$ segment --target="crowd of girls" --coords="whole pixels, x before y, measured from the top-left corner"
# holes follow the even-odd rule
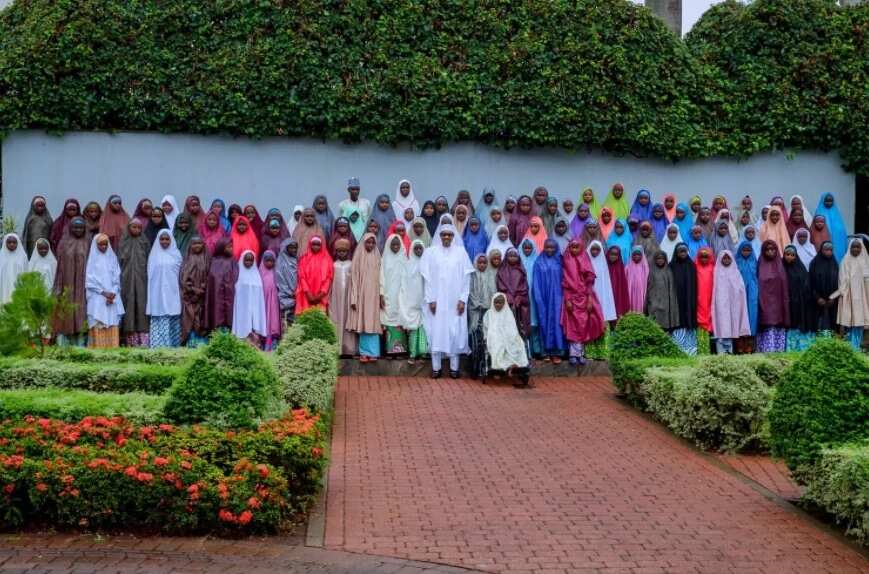
[[[384,354],[416,360],[431,353],[438,373],[441,358],[449,358],[453,372],[457,355],[471,353],[477,365],[526,368],[529,358],[583,363],[587,345],[599,343],[620,316],[628,312],[644,313],[660,324],[689,355],[709,347],[719,353],[767,352],[804,349],[819,332],[840,332],[859,348],[869,317],[869,256],[862,238],[849,235],[833,195],[825,193],[812,212],[799,195],[756,204],[748,195],[731,202],[719,195],[708,206],[697,196],[681,201],[671,193],[658,198],[640,189],[631,201],[618,183],[601,200],[591,188],[561,202],[541,186],[528,195],[502,197],[486,188],[475,202],[468,191],[460,191],[452,203],[442,196],[420,204],[409,181],[401,180],[392,196],[383,193],[372,203],[360,195],[359,181],[350,179],[347,198],[333,209],[324,195],[315,197],[310,207],[296,206],[286,217],[277,207],[262,214],[255,206],[226,205],[219,198],[206,205],[192,195],[181,206],[172,195],[155,204],[143,198],[129,216],[119,196],[110,196],[104,205],[67,200],[57,218],[50,216],[44,197],[35,197],[19,234],[6,234],[0,253],[0,302],[9,302],[18,274],[37,270],[55,295],[67,297],[74,310],[56,318],[53,330],[58,344],[104,346],[197,346],[215,329],[226,329],[270,351],[294,315],[314,306],[326,311],[337,327],[342,354],[368,363]],[[437,324],[461,316],[461,329]]]

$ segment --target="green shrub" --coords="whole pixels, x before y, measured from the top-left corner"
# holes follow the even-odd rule
[[[782,457],[799,478],[800,467],[811,465],[826,445],[833,445],[869,437],[869,362],[846,343],[833,338],[823,338],[817,340],[787,371],[777,390],[769,416],[774,454]]]
[[[651,357],[684,358],[686,356],[659,325],[646,316],[636,313],[628,313],[620,318],[609,339],[609,366],[613,377],[613,381],[618,390],[623,393],[627,392],[630,381],[627,377],[631,373],[625,373],[622,367],[627,360]]]
[[[10,301],[0,308],[0,355],[23,354],[41,354],[52,335],[52,322],[56,316],[61,316],[73,310],[65,297],[57,299],[46,286],[40,272],[28,272],[18,276]]]
[[[77,363],[137,363],[155,365],[175,366],[182,365],[191,359],[195,355],[195,350],[186,348],[162,348],[154,349],[125,347],[113,349],[94,349],[69,346],[54,346],[46,348],[44,357],[58,361]]]
[[[27,415],[51,418],[67,421],[77,421],[87,416],[123,417],[137,423],[152,424],[161,420],[165,397],[138,393],[97,393],[89,391],[48,388],[46,389],[7,390],[0,391],[0,420],[22,418]]]
[[[756,354],[732,355],[731,360],[745,365],[754,371],[756,375],[768,385],[772,387],[777,386],[781,381],[786,371],[799,357],[799,353],[776,353],[772,354]]]
[[[208,422],[216,426],[231,428],[247,428],[255,425],[258,421],[276,416],[283,410],[280,386],[271,364],[260,351],[229,333],[215,333],[210,341],[184,370],[169,392],[165,413],[169,420],[179,423],[191,423]]]
[[[304,331],[303,338],[304,341],[309,341],[317,339],[325,341],[333,345],[337,345],[337,335],[335,327],[331,321],[324,312],[316,308],[310,308],[295,317],[294,324],[303,327]]]
[[[806,473],[806,487],[804,498],[817,504],[836,517],[837,521],[845,523],[848,533],[856,537],[862,543],[869,541],[869,441],[862,441],[831,448],[822,449],[816,461]]]
[[[636,385],[640,390],[644,399],[647,410],[653,413],[655,417],[669,426],[669,422],[676,417],[681,406],[681,399],[684,395],[684,389],[689,383],[694,371],[694,367],[690,365],[672,365],[668,366],[657,366],[651,367],[644,371],[640,382]]]
[[[668,368],[682,368],[691,371],[698,360],[694,357],[647,357],[636,359],[629,359],[621,362],[617,370],[627,398],[631,403],[640,408],[646,408],[647,381],[646,376],[650,370],[657,367]]]
[[[81,363],[64,362],[46,359],[20,359],[6,358],[0,360],[0,389],[35,388],[48,387],[86,390],[104,392],[128,392],[137,391],[153,394],[160,394],[169,389],[182,370],[178,367],[141,364]]]
[[[306,407],[318,412],[326,412],[331,408],[334,390],[338,375],[338,356],[334,344],[318,339],[309,340],[297,345],[292,338],[283,339],[274,358],[275,367],[283,390],[284,400],[290,405],[296,407]]]
[[[19,526],[125,530],[187,534],[201,533],[238,534],[279,531],[292,526],[314,501],[324,473],[325,426],[319,418],[299,409],[251,430],[229,432],[205,426],[181,428],[172,425],[136,426],[121,418],[87,417],[75,423],[32,417],[0,423],[0,484],[4,485],[4,495],[0,497],[0,523],[3,529]]]

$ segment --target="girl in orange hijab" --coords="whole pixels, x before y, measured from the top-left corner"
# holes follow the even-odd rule
[[[325,311],[328,307],[330,290],[334,273],[334,263],[325,246],[324,239],[318,234],[309,239],[306,253],[299,259],[295,315],[311,307],[317,307]]]
[[[786,220],[781,208],[776,205],[771,205],[766,220],[761,226],[760,233],[760,238],[762,242],[769,240],[774,241],[778,247],[779,255],[783,254],[785,248],[791,241],[788,233]]]
[[[524,236],[523,241],[526,239],[530,240],[534,243],[538,254],[543,252],[545,242],[548,237],[541,217],[537,216],[532,216],[529,221],[529,227]]]
[[[712,300],[713,294],[715,261],[712,249],[708,247],[702,247],[698,252],[695,263],[697,279],[697,319],[699,327],[711,333],[713,329],[712,322]]]

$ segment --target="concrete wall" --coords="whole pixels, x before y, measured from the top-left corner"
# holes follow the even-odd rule
[[[345,197],[348,176],[360,177],[364,196],[371,198],[382,192],[394,194],[399,178],[413,180],[417,198],[425,199],[444,194],[452,200],[458,189],[469,189],[476,200],[484,186],[494,187],[502,201],[508,194],[525,194],[542,184],[555,196],[577,198],[582,188],[589,186],[598,191],[600,200],[615,181],[623,182],[630,198],[641,186],[650,189],[656,199],[671,191],[684,201],[696,193],[708,200],[719,193],[734,201],[749,193],[761,205],[775,195],[802,194],[812,209],[823,191],[835,192],[847,221],[854,220],[854,177],[842,171],[836,154],[800,153],[790,158],[782,154],[758,155],[747,160],[717,159],[676,163],[595,153],[571,153],[561,150],[500,150],[475,144],[453,144],[439,150],[417,151],[366,144],[353,146],[298,139],[269,139],[258,141],[216,136],[167,135],[148,133],[74,133],[59,137],[33,131],[14,133],[2,143],[3,192],[4,212],[22,221],[33,195],[46,195],[52,214],[58,214],[65,197],[104,202],[112,192],[121,195],[129,211],[142,196],[157,201],[165,194],[174,194],[181,203],[188,194],[198,194],[205,203],[218,196],[230,203],[255,203],[261,210],[276,206],[286,213],[297,203],[309,206],[314,195],[322,192],[334,203]]]

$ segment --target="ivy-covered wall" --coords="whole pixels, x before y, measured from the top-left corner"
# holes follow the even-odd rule
[[[20,0],[0,14],[0,129],[95,130],[144,130],[260,136],[305,136],[334,140],[429,146],[456,141],[475,141],[506,147],[602,148],[614,152],[678,159],[721,155],[746,156],[762,150],[788,148],[839,150],[850,169],[869,174],[867,119],[869,7],[841,9],[831,0],[758,0],[748,8],[730,1],[708,13],[683,43],[645,9],[624,0]]]

